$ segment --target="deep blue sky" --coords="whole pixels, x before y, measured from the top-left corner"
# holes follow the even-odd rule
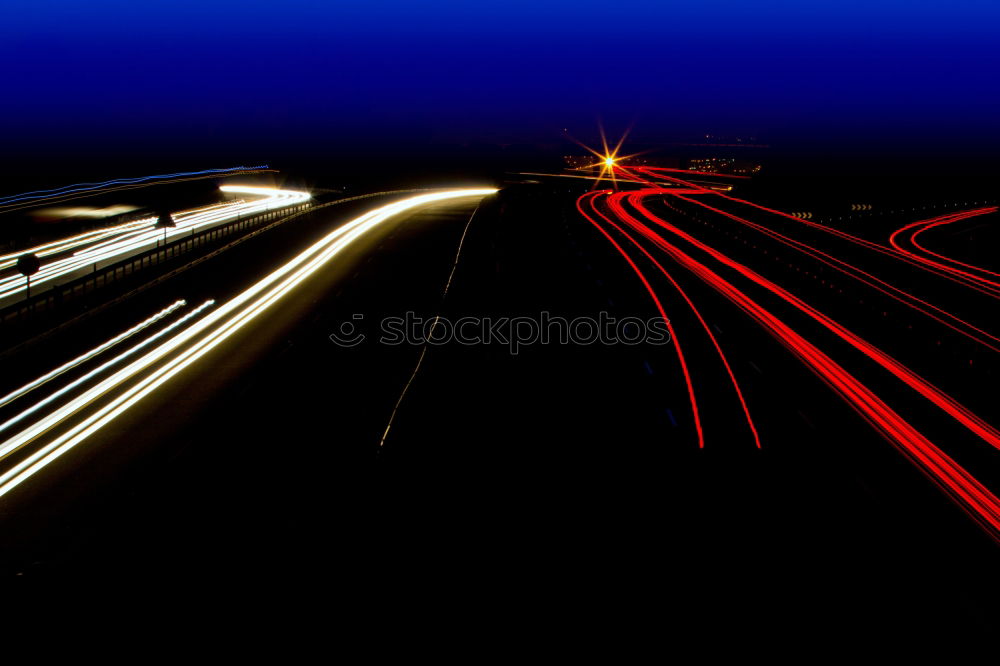
[[[77,151],[100,145],[117,152],[245,147],[246,158],[291,146],[355,146],[381,138],[421,145],[445,142],[557,140],[562,127],[588,140],[600,116],[614,133],[634,119],[637,139],[677,139],[704,132],[755,135],[774,141],[819,136],[861,136],[873,141],[926,136],[993,139],[1000,124],[999,48],[1000,3],[995,0],[846,0],[526,1],[368,0],[364,2],[225,0],[5,0],[0,18],[0,60],[3,64],[2,150]]]

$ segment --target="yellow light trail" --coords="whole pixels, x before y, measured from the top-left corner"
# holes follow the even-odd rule
[[[64,387],[33,405],[0,425],[1,433],[62,396],[140,351],[197,316],[214,304],[215,300],[208,300],[200,306],[147,339],[137,344],[113,358]],[[10,440],[0,445],[0,460],[22,445],[24,441],[16,442]],[[85,401],[78,406],[86,405]],[[121,379],[128,379],[127,375]],[[13,443],[8,447],[9,441]]]
[[[441,191],[412,197],[380,207],[344,224],[204,318],[165,341],[129,365],[30,427],[0,445],[0,450],[7,446],[20,447],[33,441],[57,426],[69,427],[0,475],[0,497],[4,496],[49,464],[89,437],[259,316],[356,240],[396,215],[418,206],[461,197],[481,197],[495,193],[494,188]],[[75,424],[68,424],[71,418],[97,399],[112,398]],[[113,394],[114,390],[126,381],[138,378],[137,382]],[[147,369],[151,371],[140,379],[138,374]],[[152,365],[160,360],[163,364],[152,370]]]
[[[185,300],[178,300],[171,305],[132,327],[79,356],[67,362],[46,374],[13,391],[0,399],[0,407],[5,405],[48,382],[52,379],[96,356],[165,317],[186,304]]]
[[[42,258],[73,251],[72,255],[56,259],[44,264],[32,278],[32,286],[41,285],[59,279],[71,279],[97,266],[106,265],[142,250],[154,248],[164,237],[164,231],[155,228],[156,217],[151,217],[102,230],[89,232],[0,257],[0,269],[12,267],[20,255],[31,251]],[[223,193],[244,194],[259,198],[248,202],[240,201],[212,205],[174,215],[176,227],[166,230],[166,240],[241,217],[247,217],[307,202],[311,197],[307,192],[250,186],[228,185],[219,188]],[[0,279],[0,303],[18,301],[24,294],[24,278],[15,274]]]

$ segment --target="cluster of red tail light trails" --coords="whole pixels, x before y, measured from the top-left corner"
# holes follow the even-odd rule
[[[911,223],[894,232],[890,237],[891,246],[902,254],[924,265],[930,270],[946,273],[949,277],[979,291],[1000,299],[1000,273],[957,260],[926,248],[918,239],[920,235],[934,228],[991,213],[998,212],[995,206],[957,212],[926,220]]]
[[[886,246],[745,201],[678,177],[683,172],[647,167],[630,169],[616,166],[620,175],[643,181],[644,188],[631,191],[594,190],[578,198],[577,209],[605,237],[635,271],[661,314],[667,317],[653,281],[645,272],[648,265],[665,279],[691,309],[720,357],[756,447],[763,445],[737,380],[724,352],[696,306],[671,273],[677,266],[691,273],[753,319],[836,392],[874,428],[978,521],[995,538],[1000,539],[1000,498],[902,416],[857,377],[745,290],[769,295],[828,332],[888,372],[950,418],[951,422],[995,449],[1000,449],[1000,431],[948,394],[897,359],[798,296],[650,210],[646,200],[660,200],[669,206],[672,197],[761,233],[793,251],[799,252],[959,333],[992,351],[1000,351],[1000,337],[973,325],[929,302],[844,260],[797,239],[703,201],[709,195],[796,221],[866,248],[986,293],[1000,288],[999,275],[928,250],[916,238],[928,229],[998,210],[994,207],[964,211],[910,224],[894,233]],[[684,353],[687,331],[680,337],[670,328],[688,393],[699,447],[707,446],[698,403],[698,390]]]

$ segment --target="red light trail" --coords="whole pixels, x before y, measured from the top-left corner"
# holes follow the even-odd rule
[[[639,248],[643,253],[672,284],[692,310],[719,355],[740,402],[757,448],[762,448],[758,432],[754,424],[741,389],[725,354],[701,313],[687,294],[667,270],[618,225],[594,207],[591,209],[607,223]],[[666,316],[661,303],[645,276],[631,258],[621,247],[584,209],[581,205],[583,198],[576,203],[578,209],[612,244],[623,256],[642,281],[670,329],[683,370],[688,390],[695,413],[696,425],[699,435],[699,447],[704,449],[704,438],[697,410],[692,383],[675,333]],[[592,198],[601,193],[592,193]]]
[[[978,209],[957,212],[926,220],[911,223],[895,231],[890,237],[890,244],[899,252],[927,266],[945,271],[962,281],[969,281],[975,289],[981,287],[1000,299],[1000,282],[990,278],[1000,278],[1000,274],[983,268],[954,259],[928,249],[917,240],[920,235],[933,228],[983,215],[997,212],[997,207],[986,207]],[[898,238],[906,232],[910,232],[903,239],[919,252],[908,250]]]
[[[622,175],[642,179],[639,173],[685,187],[683,192],[646,181],[648,188],[629,192],[590,192],[578,198],[577,209],[625,257],[667,321],[660,297],[636,260],[643,258],[668,280],[694,312],[721,359],[738,396],[757,447],[762,446],[739,384],[720,346],[693,302],[666,267],[646,248],[648,244],[704,282],[754,320],[838,394],[870,424],[995,537],[1000,539],[1000,500],[973,475],[908,422],[869,387],[776,314],[683,248],[689,247],[802,314],[881,367],[991,447],[1000,449],[1000,432],[948,394],[881,349],[794,294],[649,210],[645,200],[675,197],[755,230],[836,270],[995,351],[1000,351],[1000,339],[848,262],[791,237],[698,200],[695,195],[712,194],[804,223],[916,265],[943,277],[962,278],[963,284],[971,274],[985,288],[991,281],[973,271],[990,272],[929,252],[912,239],[929,228],[996,211],[996,207],[967,211],[908,225],[894,234],[890,248],[694,185],[655,168],[617,168]],[[690,372],[675,336],[675,344],[692,404],[700,447],[706,446]],[[910,230],[909,238],[916,249],[942,260],[932,259],[898,246],[897,235]]]
[[[946,267],[942,267],[905,251],[901,251],[892,244],[885,246],[828,226],[802,218],[746,200],[731,196],[714,189],[698,187],[687,181],[657,173],[657,171],[682,173],[686,171],[653,167],[633,167],[630,171],[644,173],[649,177],[667,181],[673,185],[683,185],[697,187],[696,193],[713,194],[732,202],[745,205],[810,227],[823,233],[836,236],[857,245],[907,263],[972,288],[985,294],[1000,298],[1000,292],[992,284],[988,287],[970,281]],[[656,183],[646,180],[642,181],[653,187],[661,187]],[[994,209],[984,209],[976,214],[991,213]]]
[[[1000,352],[1000,337],[992,334],[946,311],[867,272],[856,266],[807,244],[733,214],[714,207],[671,190],[671,194],[678,198],[724,216],[770,237],[789,247],[797,250],[846,275],[935,320],[996,352]]]
[[[896,260],[899,260],[955,282],[961,283],[985,294],[996,297],[1000,295],[993,289],[986,289],[979,285],[970,283],[951,271],[944,270],[919,258],[914,257],[891,246],[885,246],[821,224],[793,216],[787,213],[715,191],[709,192],[733,202],[746,205],[808,226],[821,232],[839,237],[861,247],[869,249]]]

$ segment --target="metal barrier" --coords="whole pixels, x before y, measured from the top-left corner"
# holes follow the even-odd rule
[[[344,198],[320,204],[308,203],[233,222],[241,230],[245,225],[258,227],[233,239],[227,243],[163,273],[123,293],[104,300],[99,304],[60,323],[42,333],[38,333],[0,351],[0,358],[11,356],[39,341],[50,337],[123,302],[145,290],[167,281],[189,269],[208,261],[228,250],[267,232],[273,228],[317,210],[373,198],[431,191],[430,187],[376,192]],[[97,278],[103,278],[102,286],[123,277],[126,266],[133,267],[140,260],[138,255],[127,260],[98,271],[59,288],[53,288],[54,293],[63,293],[68,290],[80,294],[89,293],[83,289],[90,281],[94,281],[89,291],[97,288]],[[173,244],[191,250],[191,242],[203,245],[213,229],[175,242],[145,254],[150,256],[157,255],[157,262],[168,257]],[[23,318],[31,313],[29,303],[22,303],[9,308],[16,308]],[[50,302],[53,294],[43,293],[38,296],[38,300],[49,302],[50,310],[56,304]],[[16,318],[17,314],[4,313],[0,318],[0,323]],[[0,325],[0,340],[5,333],[4,328]],[[273,219],[267,224],[260,223]]]
[[[193,229],[190,235],[172,241],[159,247],[142,252],[110,265],[100,268],[95,265],[93,272],[60,285],[55,285],[5,309],[0,314],[0,325],[15,319],[22,320],[35,314],[50,311],[61,304],[122,280],[142,270],[157,266],[206,245],[270,221],[304,212],[312,206],[307,203],[283,208],[244,218],[239,218],[196,233]]]

